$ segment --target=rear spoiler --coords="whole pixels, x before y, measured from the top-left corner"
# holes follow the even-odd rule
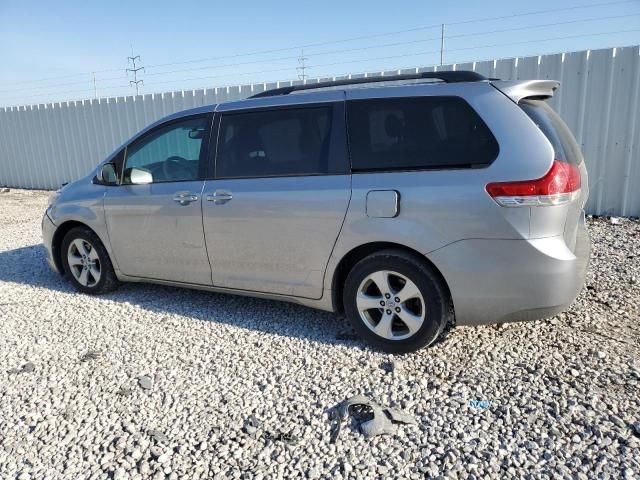
[[[490,83],[507,96],[517,103],[521,100],[526,98],[541,99],[546,99],[552,97],[555,91],[560,85],[560,81],[550,80],[519,80],[511,81],[495,80]]]

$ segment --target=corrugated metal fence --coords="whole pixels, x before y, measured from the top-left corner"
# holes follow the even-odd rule
[[[640,161],[638,157],[640,137],[638,117],[640,109],[639,91],[640,77],[639,46],[578,52],[410,69],[398,71],[370,72],[367,76],[437,70],[474,70],[489,77],[507,79],[557,79],[563,83],[552,101],[554,107],[568,123],[582,147],[590,174],[591,195],[587,208],[589,213],[640,216]],[[133,134],[148,124],[168,114],[187,108],[243,98],[263,90],[301,82],[278,82],[196,90],[4,108],[0,108],[0,185],[18,187],[51,189],[82,176]],[[362,77],[366,74],[356,74],[352,78]]]

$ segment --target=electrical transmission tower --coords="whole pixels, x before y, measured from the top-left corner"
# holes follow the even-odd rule
[[[440,55],[440,65],[443,65],[444,56],[444,52],[445,32],[445,24],[441,24],[441,34]]]
[[[305,63],[307,59],[304,55],[304,49],[301,49],[301,55],[298,59],[298,67],[296,67],[296,70],[301,73],[298,74],[298,78],[303,81],[307,78],[306,72],[306,68],[307,68]]]
[[[132,72],[135,79],[130,81],[130,85],[134,85],[136,90],[136,95],[140,94],[139,93],[139,85],[145,85],[142,79],[139,80],[137,76],[140,70],[144,71],[144,67],[140,66],[136,66],[136,61],[141,63],[141,59],[139,55],[133,55],[133,49],[132,52],[132,56],[127,57],[128,63],[132,63],[132,68],[126,68],[125,73]]]
[[[93,85],[94,95],[97,100],[98,97],[97,88],[95,72],[92,72],[93,82],[92,81]]]

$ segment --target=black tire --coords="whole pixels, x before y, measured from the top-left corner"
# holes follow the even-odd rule
[[[453,322],[453,306],[447,289],[440,277],[427,263],[418,256],[399,250],[384,250],[370,255],[358,262],[347,275],[343,291],[343,301],[346,315],[356,332],[369,343],[375,347],[389,353],[407,353],[416,351],[433,343],[448,324]],[[401,339],[388,339],[378,335],[367,325],[361,316],[356,303],[356,296],[361,285],[369,275],[382,270],[397,272],[413,282],[418,288],[424,300],[425,316],[422,326],[415,332],[405,334],[411,336]],[[398,325],[398,317],[394,317],[394,325]],[[380,315],[384,314],[384,309],[380,308]],[[365,316],[369,315],[368,311]]]
[[[88,228],[84,227],[75,227],[68,232],[63,239],[60,253],[63,266],[66,275],[77,290],[87,294],[99,295],[112,291],[120,285],[115,274],[110,258],[104,246],[96,234]],[[100,276],[99,280],[94,284],[82,285],[76,278],[69,263],[68,257],[69,247],[75,240],[80,240],[86,242],[95,249],[95,253],[97,253]]]

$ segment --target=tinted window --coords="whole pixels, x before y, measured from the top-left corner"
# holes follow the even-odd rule
[[[269,110],[227,114],[222,117],[218,141],[218,150],[216,164],[216,177],[221,178],[299,175],[323,174],[329,172],[329,167],[332,121],[332,106],[321,107]]]
[[[552,145],[554,149],[556,159],[575,164],[579,164],[582,160],[580,148],[569,128],[559,116],[545,101],[539,100],[522,100],[519,105],[545,135]]]
[[[127,148],[123,184],[131,183],[131,169],[134,168],[151,173],[153,182],[182,181],[196,180],[200,177],[199,170],[200,152],[208,121],[208,117],[197,117],[171,123],[163,127],[156,129],[142,137]]]
[[[347,106],[348,128],[353,171],[374,170],[392,170],[434,168],[455,168],[489,164],[496,158],[498,151],[497,142],[488,128],[472,108],[459,97],[412,97],[350,101]]]

